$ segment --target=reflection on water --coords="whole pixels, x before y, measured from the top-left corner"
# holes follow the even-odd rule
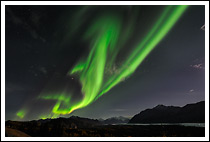
[[[118,124],[111,124],[114,125],[173,125],[188,126],[201,127],[205,127],[205,123],[147,123],[149,124],[143,123],[120,123]]]

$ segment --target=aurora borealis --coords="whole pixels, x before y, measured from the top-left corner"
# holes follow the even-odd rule
[[[42,80],[30,79],[35,82],[27,84],[35,87],[28,88],[36,88],[36,91],[29,91],[25,88],[17,90],[26,94],[22,103],[18,103],[18,107],[13,111],[16,113],[11,113],[9,118],[24,120],[24,119],[41,118],[55,118],[61,116],[66,116],[77,113],[78,110],[83,115],[88,114],[95,109],[90,109],[93,103],[97,105],[97,102],[101,104],[96,108],[103,110],[103,106],[108,106],[111,102],[114,104],[122,99],[122,103],[128,100],[129,94],[118,97],[114,97],[113,92],[120,94],[119,90],[112,92],[117,86],[122,88],[123,82],[133,81],[132,79],[146,68],[148,63],[147,58],[151,58],[152,51],[159,50],[162,55],[166,53],[166,50],[170,50],[170,45],[174,45],[178,42],[161,44],[162,41],[173,33],[172,31],[184,21],[186,17],[184,18],[185,13],[189,14],[194,7],[183,5],[178,5],[174,6],[170,5],[168,6],[116,6],[117,8],[106,6],[79,6],[65,6],[64,10],[58,8],[58,13],[47,13],[44,18],[48,15],[54,14],[57,19],[50,16],[45,20],[36,20],[41,18],[39,11],[34,7],[26,7],[26,9],[35,9],[32,20],[27,22],[28,15],[27,14],[21,18],[21,14],[15,16],[13,11],[18,10],[13,7],[8,7],[8,13],[14,19],[7,22],[12,22],[17,26],[24,25],[23,31],[30,33],[32,38],[39,41],[32,46],[28,43],[25,43],[29,50],[33,50],[33,54],[25,56],[25,58],[33,58],[30,63],[26,63],[35,77],[40,76],[38,72],[43,75]],[[181,56],[185,58],[186,64],[197,59],[196,63],[202,59],[203,51],[194,58],[177,53],[177,59]],[[155,79],[154,74],[149,78],[145,79],[144,76],[140,76],[142,81],[139,85],[146,85],[148,80]],[[100,103],[102,99],[106,96],[116,98],[111,101],[104,101],[104,104]],[[135,94],[139,96],[146,96],[143,87],[141,92]],[[172,65],[175,59],[172,58],[168,70],[179,63]],[[53,25],[46,28],[50,21],[54,21]],[[133,102],[127,101],[127,104],[123,104],[124,108]],[[194,53],[198,53],[195,46],[195,50],[188,50]],[[193,89],[186,85],[186,90]],[[34,48],[40,45],[44,45],[37,49]],[[41,21],[44,26],[37,24]],[[24,76],[26,84],[28,78]],[[177,37],[182,36],[175,32]],[[138,99],[140,104],[144,102]],[[178,50],[178,47],[171,49]],[[44,8],[40,7],[43,12]],[[190,41],[184,40],[185,43]],[[82,113],[86,109],[86,113]],[[151,86],[154,90],[156,88]],[[35,17],[36,21],[33,21]],[[164,47],[158,47],[159,45]],[[18,63],[23,64],[23,62]]]
[[[119,26],[120,21],[115,21],[118,17],[111,18],[108,16],[97,21],[93,25],[87,32],[88,36],[92,37],[92,35],[96,34],[92,41],[93,45],[88,57],[85,62],[78,63],[72,70],[70,74],[74,74],[76,72],[81,72],[80,79],[82,86],[82,93],[85,95],[82,101],[74,106],[72,106],[68,111],[60,112],[61,114],[70,113],[74,110],[80,108],[84,107],[88,105],[102,95],[108,91],[122,80],[122,79],[127,77],[133,73],[138,66],[154,47],[163,38],[185,10],[188,6],[178,6],[174,8],[170,6],[166,8],[157,22],[142,42],[138,43],[137,47],[132,52],[120,68],[118,73],[108,77],[107,81],[103,81],[104,79],[104,71],[105,67],[112,67],[114,63],[117,53],[120,47],[116,45],[119,35],[119,30],[120,24]],[[168,14],[168,17],[165,16]]]
[[[46,99],[57,99],[58,101],[52,110],[53,113],[60,114],[66,114],[70,113],[76,109],[82,108],[90,104],[113,87],[119,83],[122,79],[127,77],[132,74],[135,70],[141,63],[144,59],[161,39],[165,36],[182,14],[188,6],[169,6],[166,7],[158,20],[149,32],[141,42],[134,49],[128,56],[119,68],[119,72],[109,76],[103,73],[105,68],[112,68],[115,60],[120,48],[116,43],[120,40],[119,37],[121,22],[117,17],[112,17],[112,15],[103,16],[96,20],[87,31],[84,37],[87,38],[92,39],[90,43],[92,43],[89,55],[88,55],[87,59],[82,59],[86,61],[81,61],[70,71],[70,75],[71,74],[79,73],[80,81],[82,85],[82,90],[83,97],[81,101],[75,105],[71,106],[70,99],[69,97],[65,97],[65,98],[61,95],[57,97],[53,95]],[[62,100],[68,108],[61,110],[60,111],[59,107]],[[106,76],[107,80],[104,79]]]

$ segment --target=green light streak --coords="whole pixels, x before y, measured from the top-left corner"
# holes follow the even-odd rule
[[[85,67],[80,68],[81,70],[80,80],[82,84],[82,92],[85,96],[79,105],[75,106],[72,106],[73,110],[84,107],[91,103],[107,92],[116,85],[123,79],[131,75],[142,62],[151,51],[164,37],[169,31],[179,18],[188,6],[184,5],[182,6],[167,6],[159,19],[153,27],[146,36],[137,46],[130,54],[121,67],[119,73],[112,76],[107,80],[103,80],[104,70],[106,64],[113,65],[113,62],[108,62],[114,60],[118,52],[114,45],[117,43],[118,37],[114,36],[116,38],[110,40],[110,36],[109,32],[114,33],[119,33],[119,28],[111,28],[114,27],[120,27],[120,25],[116,25],[116,21],[110,21],[114,24],[108,28],[101,34],[96,36],[101,38],[95,40],[93,48],[89,57],[92,59],[91,63],[89,58],[86,63],[82,62]],[[111,59],[107,59],[107,56],[112,55],[115,53],[113,57]],[[100,23],[96,23],[100,26],[104,24]],[[97,32],[98,26],[94,26]],[[105,23],[106,24],[108,20],[106,20]],[[72,75],[75,72],[71,72]],[[72,70],[75,71],[74,67]],[[93,51],[94,53],[94,58],[93,55]],[[109,53],[106,52],[109,51]]]
[[[21,119],[23,119],[26,114],[26,110],[22,109],[20,110],[16,113],[16,117],[17,116]]]
[[[128,56],[125,58],[120,67],[118,67],[117,71],[112,74],[107,74],[104,70],[113,68],[113,67],[117,61],[117,57],[124,43],[128,40],[129,36],[125,35],[121,36],[122,32],[122,18],[118,16],[114,15],[110,16],[105,15],[98,19],[94,21],[91,27],[89,27],[83,37],[84,40],[90,40],[90,52],[88,56],[83,58],[69,71],[69,75],[77,74],[82,87],[81,91],[84,97],[79,102],[70,104],[70,95],[62,94],[57,94],[41,96],[40,99],[51,100],[56,100],[56,103],[52,109],[52,113],[58,115],[62,114],[63,115],[68,114],[77,109],[83,108],[90,104],[96,100],[105,93],[118,84],[124,79],[128,77],[134,73],[137,68],[149,54],[167,34],[187,8],[189,6],[183,5],[178,6],[166,6],[159,18],[148,32],[143,39],[142,39],[136,44],[135,48],[131,48],[130,52],[128,52]],[[131,30],[134,22],[132,20],[125,33],[131,34],[130,30]],[[46,118],[43,115],[42,118]]]
[[[164,11],[162,15],[155,25],[151,30],[149,33],[142,42],[139,43],[139,44],[131,54],[127,60],[126,60],[121,69],[122,71],[120,75],[116,75],[111,77],[110,79],[106,84],[99,96],[99,97],[108,91],[122,80],[122,78],[124,78],[132,74],[136,69],[142,62],[155,46],[159,43],[172,27],[181,15],[186,9],[189,6],[178,6],[174,8],[174,6],[168,6]],[[170,12],[170,15],[167,13]]]
[[[52,114],[52,113],[48,115],[42,115],[38,118],[45,120],[46,119],[53,119],[59,117],[59,114]]]
[[[52,110],[53,113],[56,114],[60,114],[58,115],[63,114],[67,114],[69,110],[68,106],[70,105],[70,96],[68,96],[64,93],[62,94],[53,94],[45,96],[40,96],[39,99],[50,100],[55,100],[57,101]],[[54,116],[47,116],[52,118]],[[64,108],[61,107],[66,107]]]

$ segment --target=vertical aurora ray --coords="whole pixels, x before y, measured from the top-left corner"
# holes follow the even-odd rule
[[[129,39],[134,29],[133,26],[135,22],[135,18],[136,14],[131,18],[127,27],[123,27],[123,19],[120,15],[110,14],[101,15],[101,17],[94,20],[91,25],[87,29],[82,37],[83,41],[87,41],[91,44],[88,45],[90,49],[88,55],[81,58],[67,74],[67,75],[74,76],[78,79],[81,85],[81,90],[82,96],[81,100],[73,103],[72,98],[73,93],[69,94],[67,92],[55,94],[43,94],[37,98],[39,99],[46,100],[54,100],[55,104],[50,115],[43,115],[40,117],[44,119],[48,117],[53,118],[62,115],[68,114],[72,112],[77,109],[83,108],[95,101],[100,97],[122,81],[132,75],[139,66],[148,55],[158,44],[167,34],[178,20],[187,8],[187,5],[179,5],[177,6],[166,6],[161,14],[156,21],[147,32],[142,39],[138,39],[138,42],[131,48],[124,45]],[[118,62],[118,58],[117,58],[121,51],[121,50],[126,48],[129,50],[119,66],[116,67],[116,63]],[[112,70],[112,72],[108,74],[107,70]],[[21,113],[19,117],[22,117]]]
[[[169,31],[179,18],[186,9],[189,6],[183,5],[185,6],[169,6],[165,9],[163,13],[157,22],[145,38],[139,43],[135,49],[124,63],[122,67],[121,68],[122,71],[120,75],[116,75],[111,77],[109,81],[108,81],[103,89],[99,95],[99,97],[108,91],[117,84],[122,80],[120,79],[127,77],[133,73],[136,69],[142,62],[146,57],[154,48],[164,37]]]

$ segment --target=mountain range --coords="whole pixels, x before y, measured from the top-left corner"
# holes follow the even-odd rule
[[[147,109],[143,111],[142,111],[138,114],[137,114],[128,122],[131,123],[205,123],[205,102],[203,101],[200,102],[192,104],[188,104],[183,107],[159,105],[151,109]]]
[[[122,116],[118,116],[120,117],[113,117],[103,120],[105,119],[99,119],[99,121],[103,124],[118,124],[122,123],[120,124],[124,123],[128,123],[130,119]]]
[[[204,128],[198,127],[188,127],[173,125],[169,126],[165,125],[163,128],[161,125],[146,125],[148,126],[140,125],[116,125],[122,123],[184,123],[205,123],[205,102],[203,101],[193,104],[188,104],[183,107],[167,106],[159,105],[151,109],[147,109],[141,112],[130,119],[121,116],[119,117],[112,117],[104,120],[102,119],[95,119],[83,118],[76,116],[72,116],[68,118],[46,119],[35,120],[29,121],[6,121],[5,135],[10,137],[13,136],[17,137],[19,136],[24,137],[31,136],[38,137],[46,136],[50,137],[63,136],[109,136],[166,136],[203,136],[204,134]]]

